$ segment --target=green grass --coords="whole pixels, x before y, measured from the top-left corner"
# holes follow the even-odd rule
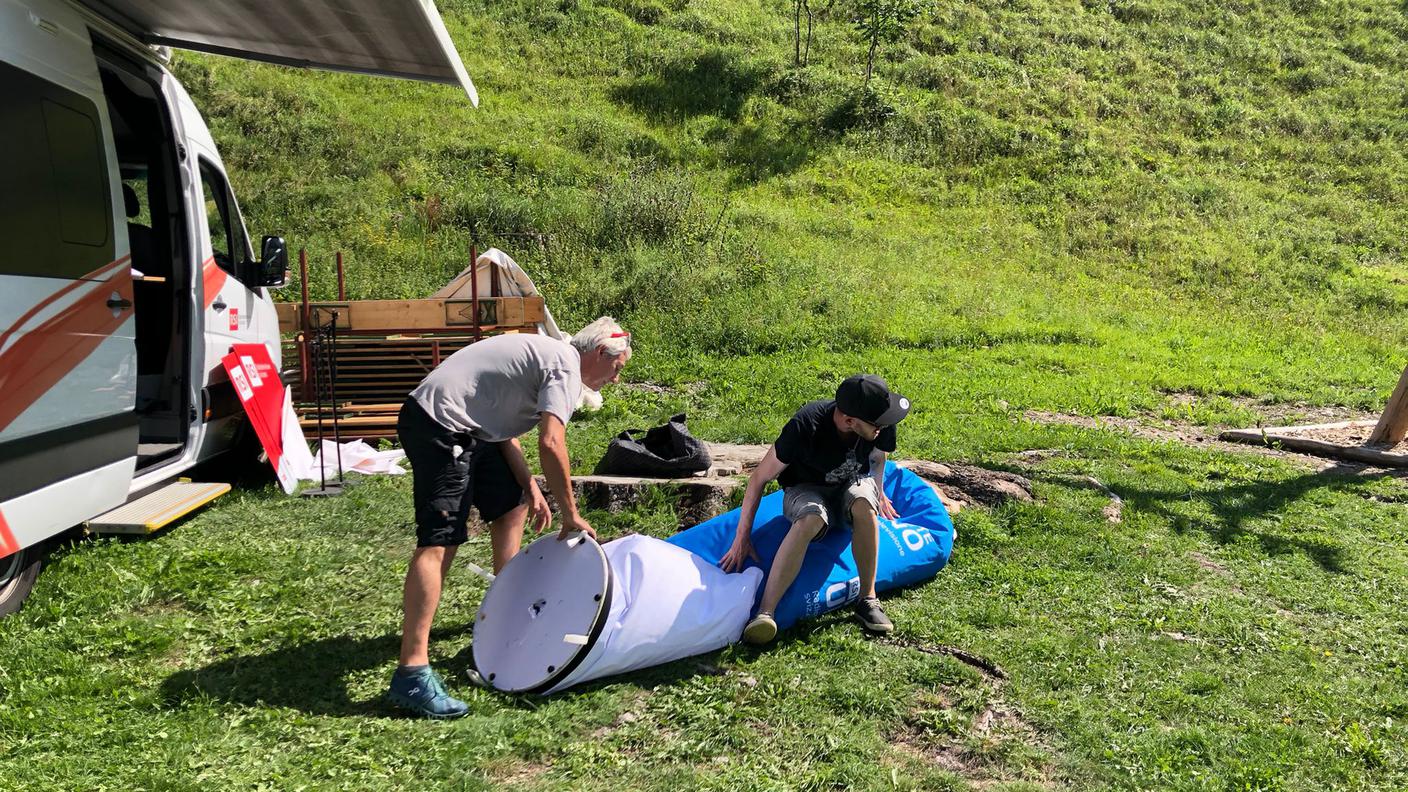
[[[569,427],[575,469],[589,470],[610,434],[687,410],[695,432],[711,440],[769,442],[790,411],[859,369],[880,372],[917,405],[899,435],[902,455],[1012,467],[1026,448],[1057,451],[1033,469],[1039,502],[961,514],[954,562],[932,582],[891,597],[898,638],[872,642],[839,616],[801,625],[764,652],[737,647],[545,699],[504,699],[465,684],[469,620],[484,584],[457,570],[445,597],[432,657],[473,707],[470,718],[446,725],[399,719],[378,701],[395,656],[401,578],[411,545],[408,481],[366,480],[335,501],[289,501],[266,484],[244,491],[149,542],[88,541],[57,552],[26,609],[0,624],[0,789],[518,788],[1395,790],[1408,787],[1405,483],[1397,477],[1314,472],[1283,461],[1155,443],[1108,431],[1029,423],[1025,410],[1250,426],[1262,404],[1377,411],[1396,380],[1408,335],[1403,233],[1408,205],[1408,17],[1399,3],[944,2],[879,63],[875,92],[858,94],[864,57],[838,7],[819,23],[810,67],[790,66],[790,4],[712,0],[441,3],[485,104],[476,112],[454,89],[181,55],[174,67],[210,120],[253,234],[280,233],[314,258],[313,295],[331,296],[333,251],[347,251],[352,298],[426,296],[462,269],[470,242],[506,248],[532,273],[568,329],[606,311],[623,319],[638,347],[626,380],[666,387],[610,390],[605,409]],[[592,516],[603,535],[673,530],[671,505],[659,498],[631,514]],[[1125,498],[1123,523],[1105,522],[1102,496],[1069,482],[1091,474]],[[955,646],[1001,664],[1008,678],[993,679],[939,650]]]

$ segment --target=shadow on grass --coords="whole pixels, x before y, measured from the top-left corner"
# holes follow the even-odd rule
[[[1112,488],[1125,502],[1128,507],[1164,516],[1170,520],[1176,532],[1202,531],[1219,544],[1233,544],[1249,538],[1255,541],[1268,556],[1301,552],[1328,573],[1347,574],[1344,547],[1333,540],[1280,533],[1255,526],[1254,521],[1282,512],[1290,505],[1316,491],[1342,492],[1378,479],[1408,477],[1408,470],[1395,471],[1350,464],[1338,464],[1331,467],[1280,481],[1254,481],[1233,483],[1219,488],[1194,491],[1170,488]],[[1179,511],[1173,504],[1197,500],[1206,503],[1214,519],[1192,517]],[[1067,480],[1028,473],[1034,478],[1069,484]]]
[[[384,716],[396,712],[379,694],[369,699],[357,700],[350,695],[346,679],[351,674],[379,667],[396,657],[401,644],[398,633],[371,638],[341,636],[280,648],[260,654],[227,658],[198,669],[174,673],[161,684],[161,698],[169,708],[178,708],[187,700],[206,697],[233,704],[284,707],[315,715],[346,716]],[[432,642],[453,638],[468,632],[470,624],[432,632]]]
[[[713,115],[730,120],[737,120],[748,98],[762,86],[769,73],[767,66],[749,62],[740,54],[722,50],[710,51],[686,55],[665,66],[656,74],[641,79],[613,91],[612,98],[657,121],[674,120],[703,115]]]

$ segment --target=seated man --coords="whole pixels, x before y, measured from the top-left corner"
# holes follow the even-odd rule
[[[757,615],[744,627],[743,640],[757,645],[769,642],[778,632],[773,612],[797,575],[809,545],[849,519],[852,525],[852,548],[860,579],[860,598],[854,609],[864,628],[882,634],[894,630],[876,598],[875,584],[878,550],[878,516],[894,520],[898,515],[882,489],[886,455],[896,448],[896,425],[910,410],[910,400],[891,392],[883,379],[872,375],[856,375],[845,380],[838,388],[835,399],[812,401],[797,411],[749,478],[742,504],[736,539],[719,564],[727,572],[743,570],[748,558],[759,561],[751,542],[752,525],[765,484],[777,478],[784,491],[783,514],[792,524],[773,561]]]

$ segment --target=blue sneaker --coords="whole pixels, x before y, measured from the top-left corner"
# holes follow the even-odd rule
[[[453,719],[467,714],[469,708],[464,702],[449,695],[440,678],[434,671],[427,667],[417,673],[407,674],[398,672],[393,674],[387,697],[394,704],[421,716],[436,719]]]

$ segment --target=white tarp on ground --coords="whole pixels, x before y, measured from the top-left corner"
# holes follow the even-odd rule
[[[378,451],[362,440],[342,443],[340,451],[341,471],[370,475],[383,474],[398,475],[406,473],[399,463],[406,456],[404,450],[398,448],[382,451]],[[338,443],[324,439],[319,452],[302,458],[300,466],[292,470],[299,480],[319,481],[324,478],[331,480],[340,479]]]
[[[648,667],[721,648],[738,641],[748,619],[764,573],[755,567],[740,574],[728,574],[689,551],[648,536],[636,535],[617,539],[602,546],[613,574],[612,602],[604,629],[584,659],[570,674],[547,692],[556,692],[585,681]]]

